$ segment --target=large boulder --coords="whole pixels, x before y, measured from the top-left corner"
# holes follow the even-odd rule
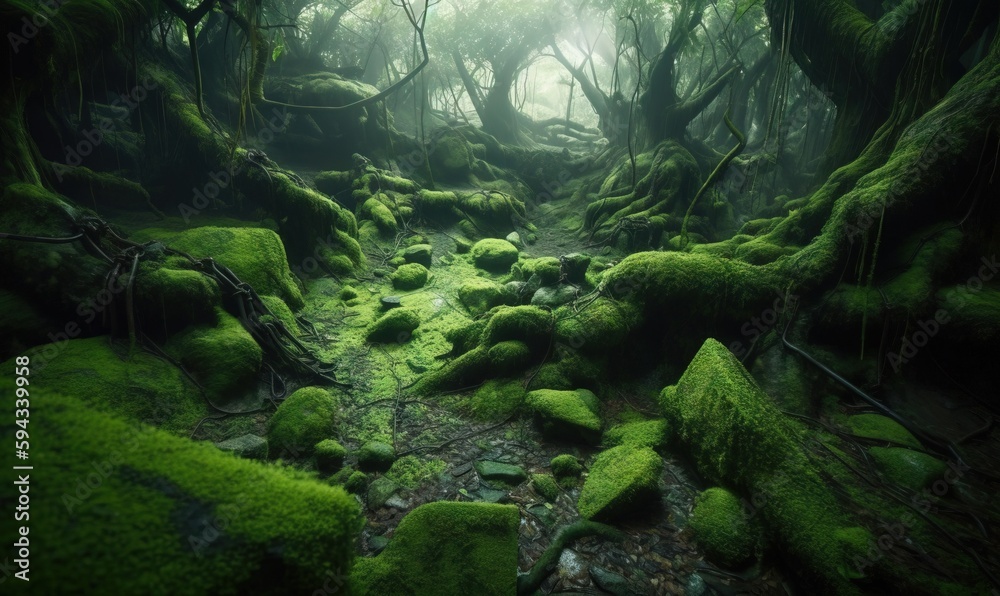
[[[652,503],[659,497],[659,481],[663,466],[662,458],[650,448],[624,445],[605,450],[596,457],[580,495],[577,508],[583,518],[604,522],[616,519]]]

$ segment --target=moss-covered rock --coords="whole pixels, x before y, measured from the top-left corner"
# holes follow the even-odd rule
[[[420,243],[407,247],[403,252],[403,256],[407,263],[418,263],[428,268],[432,265],[433,248],[430,244]]]
[[[136,311],[143,314],[143,332],[160,339],[168,337],[172,334],[191,325],[210,325],[216,323],[216,309],[221,303],[221,294],[217,283],[201,272],[143,263],[140,267],[135,285]]]
[[[474,317],[483,314],[491,309],[504,303],[504,296],[503,287],[492,281],[476,277],[464,281],[458,290],[459,300],[469,311]]]
[[[925,488],[942,476],[947,468],[945,463],[929,455],[903,448],[870,447],[869,453],[886,478],[890,481],[915,491]]]
[[[577,507],[583,518],[598,521],[606,521],[619,518],[657,499],[659,495],[659,480],[663,467],[662,459],[654,450],[644,447],[639,448],[623,445],[602,452],[595,459],[581,492]]]
[[[476,266],[494,273],[506,273],[518,259],[518,249],[513,245],[505,240],[493,238],[488,238],[479,241],[474,244],[470,252]]]
[[[639,309],[630,301],[621,301],[600,297],[578,310],[568,307],[561,308],[556,311],[556,325],[555,329],[557,341],[589,354],[601,354],[613,350],[624,343],[630,331],[639,324],[641,318]]]
[[[366,337],[368,342],[386,343],[397,342],[402,343],[409,340],[414,330],[420,326],[420,318],[416,311],[408,308],[394,308],[370,325]]]
[[[267,458],[267,443],[265,439],[256,435],[251,434],[247,434],[216,443],[216,447],[220,450],[230,452],[242,458],[258,460],[263,460]]]
[[[332,439],[325,439],[316,444],[314,449],[317,467],[321,471],[325,473],[331,473],[337,471],[342,465],[348,451],[338,442]]]
[[[299,458],[311,456],[317,444],[334,435],[337,418],[338,400],[327,390],[316,387],[304,387],[296,391],[282,402],[268,423],[269,458]]]
[[[529,362],[531,355],[531,351],[528,345],[523,342],[516,340],[509,340],[495,344],[488,349],[488,356],[495,369],[496,374],[503,376],[512,374],[524,368]]]
[[[603,444],[610,447],[621,445],[630,445],[636,447],[648,447],[656,449],[666,446],[668,439],[668,426],[665,420],[657,419],[625,423],[614,427],[605,432],[602,439]]]
[[[427,269],[424,265],[417,263],[410,263],[399,266],[390,278],[394,288],[398,290],[408,291],[418,289],[424,286],[427,282],[429,273]]]
[[[500,462],[485,460],[478,460],[474,465],[478,475],[483,479],[488,481],[497,482],[509,486],[515,486],[527,480],[528,476],[524,469],[519,466]]]
[[[519,515],[516,506],[479,503],[435,502],[416,507],[400,522],[389,545],[379,556],[357,560],[351,574],[351,586],[361,595],[402,594],[467,594],[498,595],[516,593]]]
[[[165,346],[166,352],[185,366],[204,387],[207,395],[216,405],[221,405],[240,397],[255,385],[262,361],[262,349],[237,319],[219,308],[217,314],[218,323],[214,326],[193,326],[173,336]]]
[[[43,440],[32,443],[32,487],[51,487],[31,499],[31,585],[36,592],[55,593],[71,583],[78,592],[146,593],[161,590],[169,593],[247,591],[261,593],[310,592],[327,580],[330,573],[345,572],[352,566],[355,538],[361,527],[357,504],[341,489],[321,483],[303,474],[238,458],[203,442],[194,442],[101,413],[77,400],[47,390],[44,399],[32,400],[32,427]],[[13,441],[13,424],[4,424],[2,434]]]
[[[493,313],[483,332],[482,340],[485,345],[490,346],[502,342],[512,340],[522,341],[530,346],[541,346],[547,344],[552,332],[553,320],[551,313],[533,306],[516,306],[514,307],[498,307]]]
[[[571,480],[574,485],[582,473],[583,467],[577,458],[569,454],[562,454],[553,458],[550,462],[550,466],[552,473],[562,485],[564,480]]]
[[[744,508],[738,496],[722,488],[710,488],[697,496],[689,523],[696,539],[707,555],[714,562],[727,568],[738,568],[746,564],[753,558],[760,543],[759,529],[751,523],[748,513]]]
[[[529,279],[533,276],[537,275],[540,282],[543,286],[556,284],[560,280],[561,272],[561,265],[559,259],[552,257],[542,257],[534,259],[528,259],[520,264],[521,271],[525,280]]]
[[[353,471],[346,480],[344,486],[347,491],[353,494],[358,494],[364,491],[368,483],[368,475],[360,471]]]
[[[381,234],[386,235],[392,235],[398,233],[398,224],[392,211],[376,196],[366,200],[359,209],[358,214],[359,219],[365,219],[373,221]]]
[[[600,440],[601,420],[596,412],[596,397],[588,390],[563,391],[545,389],[528,392],[526,403],[535,414],[541,425],[544,434],[550,438],[574,440],[582,440],[589,443],[595,444]]]
[[[922,444],[908,431],[902,425],[887,417],[875,414],[859,414],[847,418],[847,426],[854,435],[865,438],[888,441],[920,449]]]
[[[383,472],[389,470],[396,459],[396,453],[392,446],[378,441],[370,441],[361,446],[356,454],[359,468],[366,471],[379,471]]]
[[[527,393],[519,380],[503,379],[490,379],[477,389],[470,398],[469,404],[473,414],[477,419],[492,421],[502,420],[518,410],[524,402]]]
[[[533,474],[531,478],[533,489],[540,495],[548,501],[554,502],[561,493],[561,489],[553,476],[548,474]]]

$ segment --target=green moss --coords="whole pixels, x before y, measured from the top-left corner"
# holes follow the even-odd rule
[[[416,395],[427,395],[436,391],[440,391],[467,388],[482,382],[489,375],[492,362],[489,357],[488,349],[480,346],[472,349],[451,361],[440,368],[427,373],[414,385],[413,390]]]
[[[974,340],[978,342],[992,342],[1000,338],[1000,291],[994,287],[988,286],[978,291],[970,291],[969,283],[942,289],[936,295],[939,307],[948,311],[948,332],[953,333],[962,341]]]
[[[394,308],[377,320],[369,327],[366,337],[368,342],[386,343],[397,342],[402,343],[409,340],[414,330],[420,326],[420,318],[416,311],[408,308]]]
[[[854,435],[866,438],[890,441],[919,449],[923,446],[913,435],[902,426],[890,418],[875,414],[859,414],[847,418],[847,426]]]
[[[329,195],[339,195],[348,191],[352,188],[353,177],[351,172],[347,171],[325,171],[317,174],[314,179],[315,186],[320,191]]]
[[[378,441],[370,441],[361,446],[356,454],[359,468],[368,471],[387,471],[393,464],[396,459],[396,453],[392,446]]]
[[[888,480],[913,490],[923,489],[942,476],[947,468],[945,463],[929,455],[903,448],[870,447],[869,453]]]
[[[136,310],[143,314],[143,329],[155,337],[164,338],[190,325],[214,324],[216,320],[216,309],[221,303],[221,296],[218,284],[203,273],[191,270],[173,269],[165,266],[157,267],[150,263],[145,263],[140,266],[135,286]]]
[[[218,323],[214,326],[195,326],[173,336],[165,346],[165,351],[189,370],[204,388],[208,397],[218,406],[242,397],[245,392],[254,387],[262,361],[262,349],[237,319],[219,308],[217,315]]]
[[[614,350],[616,346],[620,346],[626,339],[630,331],[641,322],[640,310],[631,302],[614,300],[600,297],[581,309],[562,307],[556,311],[556,340],[588,354],[599,354]]]
[[[341,490],[302,475],[221,452],[208,442],[194,442],[145,426],[137,426],[95,410],[76,399],[58,395],[49,389],[43,399],[32,400],[32,427],[43,440],[32,442],[32,487],[51,487],[31,499],[31,585],[36,592],[55,593],[72,583],[76,592],[146,593],[159,590],[171,593],[249,591],[265,594],[311,591],[333,573],[347,573],[354,556],[354,540],[361,527],[357,504]],[[4,423],[2,435],[13,440],[13,424]]]
[[[520,340],[533,347],[547,344],[551,336],[553,320],[551,313],[533,306],[516,306],[514,307],[499,307],[493,311],[492,315],[483,332],[483,343],[488,346],[511,340]]]
[[[597,400],[592,393],[584,389],[573,391],[562,391],[543,389],[529,392],[526,403],[536,415],[546,436],[572,440],[581,440],[591,443],[597,443],[600,437],[601,421],[593,407],[593,400]]]
[[[462,354],[478,346],[486,326],[486,320],[478,319],[480,320],[469,321],[449,329],[445,333],[445,338],[453,344],[453,354]]]
[[[391,276],[391,280],[394,288],[398,290],[408,291],[418,289],[422,287],[426,284],[428,277],[428,270],[422,265],[418,263],[402,264]]]
[[[351,575],[351,585],[360,595],[393,594],[510,594],[516,591],[519,514],[516,506],[479,503],[436,502],[418,506],[403,518],[385,550],[376,557],[357,560]]]
[[[195,257],[210,257],[233,271],[240,280],[251,285],[258,294],[278,296],[293,309],[301,308],[303,301],[301,293],[290,270],[282,241],[274,231],[260,228],[235,228],[201,227],[181,232],[168,238],[166,242],[170,247],[190,254]]]
[[[502,286],[492,281],[476,277],[465,281],[459,288],[458,292],[459,300],[469,311],[474,317],[485,313],[491,309],[504,303],[504,294]]]
[[[338,400],[327,390],[316,387],[305,387],[297,390],[280,404],[277,410],[268,422],[269,458],[298,458],[310,456],[318,443],[334,435],[337,420]]]
[[[738,496],[722,488],[710,488],[697,496],[689,523],[697,541],[711,560],[725,567],[738,568],[748,563],[754,556],[760,544],[759,529],[750,523],[750,519]]]
[[[583,486],[577,506],[581,516],[591,520],[609,520],[621,517],[658,498],[659,494],[659,479],[664,465],[661,458],[653,449],[623,445],[606,450],[598,455],[591,466],[589,475]]]
[[[469,404],[473,414],[477,419],[489,421],[498,421],[506,418],[518,410],[524,402],[527,393],[519,380],[499,379],[491,379],[485,383],[474,392],[470,398]]]
[[[506,273],[518,259],[518,249],[511,243],[501,239],[489,238],[476,242],[470,251],[474,264],[478,267],[494,273]]]
[[[415,490],[425,483],[437,479],[446,468],[446,463],[439,459],[429,459],[425,460],[413,455],[408,455],[397,459],[386,473],[386,477],[397,483],[401,487],[410,490]]]
[[[665,446],[668,440],[668,426],[665,420],[651,420],[632,422],[613,427],[603,434],[603,444],[607,446],[630,445],[637,447],[648,447],[656,449]]]
[[[358,297],[358,293],[357,289],[351,286],[344,285],[338,294],[341,300],[345,301],[351,300]]]
[[[284,301],[275,296],[261,295],[260,297],[261,301],[268,309],[276,320],[281,322],[289,332],[294,335],[298,334],[299,325],[294,314]],[[260,318],[264,322],[271,322],[266,319],[267,315]]]
[[[435,177],[442,180],[457,181],[465,181],[471,173],[473,158],[468,142],[461,135],[449,133],[434,141],[428,155]]]
[[[488,356],[494,368],[496,374],[501,375],[509,375],[521,370],[530,362],[531,352],[530,348],[523,342],[516,340],[509,340],[495,344],[488,349]]]
[[[562,492],[553,475],[543,474],[533,474],[531,478],[532,486],[536,492],[548,501],[554,502]]]
[[[332,439],[325,439],[316,444],[314,451],[316,459],[317,467],[322,471],[328,473],[338,470],[342,465],[348,451],[338,442]]]
[[[559,281],[561,274],[561,265],[559,259],[554,257],[543,257],[527,260],[520,264],[521,271],[525,280],[529,279],[536,274],[539,280],[542,285],[551,285],[555,284]]]
[[[364,472],[358,471],[354,471],[347,479],[344,486],[347,491],[353,494],[357,494],[365,490],[368,483],[368,476]]]
[[[200,419],[211,414],[203,398],[181,370],[164,360],[140,350],[129,351],[127,345],[120,343],[112,344],[106,336],[69,340],[41,346],[30,351],[32,382],[50,392],[76,396],[97,410],[113,413],[130,421],[153,424],[165,430],[187,435]],[[13,370],[12,363],[6,370]]]
[[[420,214],[426,218],[447,223],[456,219],[461,215],[458,209],[459,202],[458,197],[453,191],[435,191],[423,189],[414,195],[414,203]]]
[[[583,468],[577,458],[569,454],[564,454],[554,457],[550,462],[550,467],[553,474],[564,487],[566,481],[570,481],[571,486],[575,486],[577,480],[581,475]]]
[[[367,199],[361,206],[358,213],[359,219],[367,219],[373,221],[382,235],[391,235],[398,232],[398,225],[395,217],[390,209],[377,196]]]

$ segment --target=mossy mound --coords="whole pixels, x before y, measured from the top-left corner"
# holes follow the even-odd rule
[[[316,444],[314,449],[317,467],[321,471],[327,473],[334,472],[340,468],[347,454],[347,450],[338,442],[332,439],[325,439]]]
[[[369,220],[373,222],[383,236],[390,236],[398,232],[398,224],[392,210],[384,203],[389,199],[381,200],[379,195],[386,196],[382,193],[364,201],[357,213],[359,220]]]
[[[578,459],[572,455],[568,454],[563,454],[553,458],[550,462],[550,466],[552,473],[562,484],[563,480],[571,479],[575,482],[582,474],[583,468]]]
[[[251,434],[247,434],[217,443],[216,447],[222,451],[230,452],[242,458],[258,460],[265,460],[267,456],[267,443],[264,438]]]
[[[428,155],[432,169],[436,178],[443,180],[458,182],[467,180],[472,171],[472,166],[474,158],[469,143],[457,132],[447,132],[432,140],[429,148]]]
[[[561,274],[561,265],[559,259],[554,257],[541,257],[534,259],[529,259],[520,264],[521,273],[526,280],[531,278],[537,275],[540,283],[544,286],[552,285],[559,282]]]
[[[199,227],[177,233],[165,242],[172,248],[183,251],[195,257],[210,257],[233,271],[240,280],[251,285],[258,294],[278,296],[295,311],[303,306],[302,295],[289,268],[285,248],[277,234],[270,230],[259,228],[237,228]]]
[[[144,332],[154,337],[162,339],[191,325],[211,325],[216,323],[216,309],[221,303],[221,295],[218,284],[206,275],[197,271],[156,266],[148,262],[140,265],[135,287],[136,311],[142,314]]]
[[[403,594],[515,594],[518,559],[518,532],[520,517],[516,506],[479,503],[435,502],[419,506],[404,517],[386,549],[376,557],[357,560],[351,575],[351,585],[360,595]]]
[[[536,415],[542,427],[543,434],[550,438],[568,440],[581,440],[595,445],[600,440],[601,420],[596,411],[597,398],[593,393],[585,389],[566,391],[544,389],[529,392],[526,403]]]
[[[750,523],[750,519],[738,496],[723,488],[710,488],[698,495],[689,523],[696,539],[707,555],[714,562],[728,568],[738,568],[746,564],[753,558],[760,543],[759,529]]]
[[[561,493],[561,489],[553,476],[548,474],[533,474],[531,478],[533,489],[540,495],[548,501],[554,502]]]
[[[922,447],[920,442],[908,431],[902,425],[887,417],[875,414],[860,414],[851,416],[847,420],[847,426],[854,435],[865,438],[889,441],[918,449]]]
[[[469,311],[474,317],[485,313],[494,307],[504,304],[504,294],[503,287],[492,281],[477,277],[464,281],[458,290],[459,300]]]
[[[502,342],[512,340],[522,341],[533,347],[545,345],[551,336],[553,323],[553,319],[551,313],[539,308],[531,306],[516,306],[514,307],[498,307],[493,313],[483,332],[482,341],[487,347]]]
[[[636,447],[648,447],[656,449],[666,446],[668,439],[668,426],[665,420],[657,419],[626,423],[613,427],[604,433],[602,440],[603,444],[609,447],[621,445],[630,445]]]
[[[623,516],[656,500],[659,495],[659,478],[664,466],[661,457],[651,449],[623,445],[606,450],[598,455],[591,466],[589,475],[583,486],[577,506],[580,515],[586,519],[598,521],[609,521]]]
[[[494,365],[496,374],[501,375],[505,375],[512,374],[524,368],[530,360],[531,356],[531,351],[528,345],[523,342],[516,340],[509,340],[495,344],[488,349],[488,355],[490,362]]]
[[[214,404],[221,405],[232,401],[254,387],[262,362],[263,353],[261,348],[237,319],[219,308],[217,314],[218,323],[214,326],[193,326],[173,336],[165,346],[166,352],[181,363],[199,381]]]
[[[268,423],[269,458],[299,458],[311,456],[317,444],[334,435],[337,417],[338,399],[328,391],[317,387],[304,387],[296,391],[282,402]]]
[[[356,454],[359,468],[366,471],[388,471],[396,460],[396,453],[392,446],[378,441],[370,441],[361,446]]]
[[[397,483],[400,487],[410,490],[415,490],[425,483],[436,479],[445,469],[447,465],[443,460],[435,459],[423,459],[414,455],[407,455],[395,460],[389,470],[385,473],[386,477]]]
[[[927,487],[934,481],[942,476],[947,468],[945,463],[929,455],[903,448],[870,447],[869,453],[887,479],[892,482],[913,490],[919,490]]]
[[[636,327],[641,321],[640,311],[633,303],[600,297],[581,309],[566,307],[556,310],[555,314],[557,322],[555,328],[556,340],[588,354],[604,354],[623,344],[632,328]]]
[[[347,574],[354,556],[354,540],[361,527],[357,504],[342,490],[322,484],[301,474],[234,457],[207,443],[197,443],[95,411],[80,401],[47,391],[44,399],[32,400],[32,426],[43,441],[33,442],[31,483],[41,491],[31,501],[31,587],[40,593],[55,593],[72,584],[77,592],[147,593],[161,590],[168,593],[214,593],[251,591],[264,594],[312,591],[334,573]],[[4,424],[2,434],[13,440],[13,424]]]
[[[474,244],[470,252],[476,266],[485,270],[496,273],[506,273],[518,259],[518,249],[508,241],[494,238],[488,238],[479,241]]]
[[[32,383],[52,392],[75,396],[97,410],[112,413],[131,421],[153,424],[164,430],[187,435],[200,419],[210,414],[210,410],[196,388],[178,367],[141,350],[130,351],[126,343],[111,343],[108,337],[100,337],[70,340],[40,346],[30,351]],[[12,363],[6,370],[14,370]]]
[[[424,286],[427,282],[429,273],[426,267],[418,263],[410,263],[399,266],[397,269],[390,277],[393,287],[398,290],[408,291],[418,289]]]
[[[405,342],[409,340],[414,330],[420,326],[420,318],[416,311],[406,308],[396,308],[391,310],[369,326],[366,337],[367,341],[379,343]]]
[[[407,263],[417,263],[428,268],[432,265],[433,247],[429,244],[422,243],[410,246],[403,250],[403,256]]]
[[[475,391],[470,398],[469,404],[474,416],[481,420],[495,421],[502,420],[518,410],[524,402],[527,393],[519,380],[501,379],[490,379]]]

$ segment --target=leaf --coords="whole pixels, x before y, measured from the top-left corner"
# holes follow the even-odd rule
[[[272,62],[276,61],[283,53],[284,49],[283,37],[279,36],[276,44],[272,52]]]

